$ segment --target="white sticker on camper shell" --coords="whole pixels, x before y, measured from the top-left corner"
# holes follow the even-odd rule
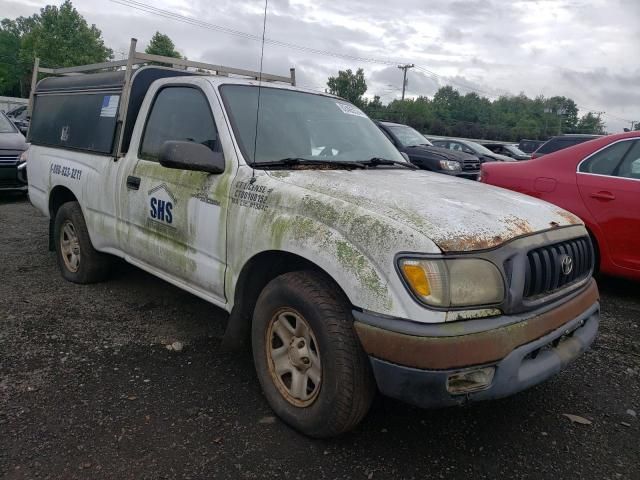
[[[101,107],[100,117],[115,117],[117,111],[120,95],[107,95],[103,97],[102,108]]]
[[[356,107],[352,105],[344,103],[338,102],[336,102],[336,104],[340,109],[343,113],[362,117],[366,117],[366,114]]]

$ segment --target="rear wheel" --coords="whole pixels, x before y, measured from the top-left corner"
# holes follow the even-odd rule
[[[287,423],[305,434],[316,437],[331,437],[352,429],[367,413],[375,392],[375,386],[367,356],[362,349],[353,328],[353,319],[349,303],[335,285],[322,274],[310,271],[285,273],[271,281],[261,293],[255,308],[252,330],[253,355],[258,376],[268,402],[275,412]]]
[[[66,280],[76,283],[84,284],[98,282],[106,278],[109,272],[110,261],[108,256],[95,250],[90,239],[80,205],[76,202],[69,202],[62,205],[57,212],[54,224],[54,236],[58,265],[63,276]]]

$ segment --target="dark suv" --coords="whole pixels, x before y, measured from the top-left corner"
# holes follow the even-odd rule
[[[546,141],[540,140],[521,139],[517,147],[522,151],[527,154],[531,154],[541,146]]]
[[[406,125],[388,122],[376,122],[378,126],[393,143],[399,151],[405,153],[409,158],[410,162],[422,169],[468,179],[476,180],[479,174],[480,162],[476,156],[462,152],[447,150],[443,148],[434,146],[431,142],[416,130]]]
[[[24,136],[20,133],[14,124],[6,117],[4,113],[0,112],[0,191],[19,191],[26,192],[27,187],[26,168],[26,164],[21,156],[27,148]]]
[[[531,159],[542,157],[541,156],[579,144],[593,139],[601,137],[601,135],[573,134],[564,135],[553,137],[539,147],[536,151],[532,153]]]

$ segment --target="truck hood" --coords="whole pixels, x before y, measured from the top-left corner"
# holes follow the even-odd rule
[[[487,154],[485,156],[489,157],[493,157],[496,161],[509,162],[513,162],[517,160],[513,158],[508,156],[496,153],[492,153],[491,155]]]
[[[478,160],[476,156],[462,152],[456,151],[434,146],[420,145],[421,146],[406,147],[405,152],[410,156],[415,156],[431,158],[438,158],[444,160],[454,160],[462,163],[469,160]]]
[[[583,224],[579,218],[553,205],[531,197],[488,185],[421,170],[412,171],[387,168],[376,170],[309,170],[273,171],[268,174],[287,183],[315,193],[344,201],[364,209],[372,213],[403,224],[427,237],[444,252],[460,252],[491,248],[518,237],[558,227]]]
[[[0,150],[23,151],[27,149],[27,145],[24,136],[20,133],[0,133]]]

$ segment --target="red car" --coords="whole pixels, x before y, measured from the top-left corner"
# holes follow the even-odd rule
[[[480,181],[530,195],[555,204],[575,214],[583,220],[591,234],[600,260],[600,272],[640,280],[640,131],[599,138],[528,161],[510,163],[502,162],[483,163],[481,168]]]

